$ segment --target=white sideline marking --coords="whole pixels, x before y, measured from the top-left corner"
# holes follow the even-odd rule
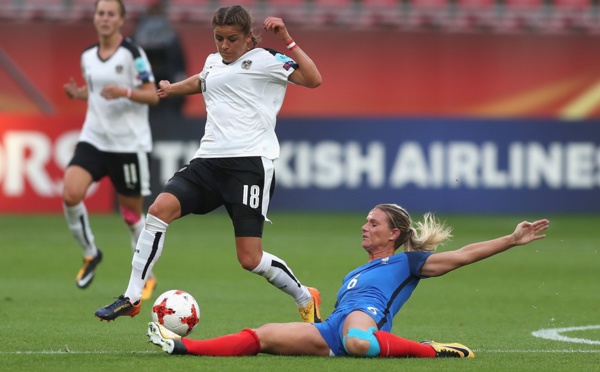
[[[494,353],[562,353],[600,353],[600,350],[575,350],[571,349],[563,350],[485,350],[481,349],[481,350],[474,349],[473,352]]]
[[[590,326],[568,327],[564,328],[542,329],[531,333],[535,337],[558,341],[587,344],[594,345],[600,345],[600,341],[569,337],[563,335],[560,333],[575,331],[582,331],[594,329],[600,329],[600,325],[588,325]]]
[[[17,355],[22,354],[26,355],[31,354],[46,354],[51,355],[66,354],[64,355],[73,354],[96,354],[115,355],[138,354],[153,354],[158,353],[163,351],[98,351],[100,350],[92,351],[83,351],[61,350],[43,350],[39,351],[27,350],[25,351],[0,351],[0,355]]]

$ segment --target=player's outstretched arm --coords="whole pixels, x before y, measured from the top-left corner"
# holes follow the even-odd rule
[[[536,240],[543,239],[546,235],[540,234],[549,227],[549,220],[544,219],[531,222],[524,221],[518,224],[515,230],[512,234],[484,242],[473,243],[456,250],[447,252],[436,253],[429,256],[421,270],[422,275],[433,277],[443,275],[458,268],[484,259],[519,245],[524,245]]]
[[[159,98],[163,99],[163,98],[201,93],[201,83],[198,75],[194,75],[184,80],[176,83],[171,83],[166,80],[161,80],[159,83],[159,88],[157,92]]]
[[[322,81],[322,77],[314,62],[292,39],[282,19],[275,17],[267,17],[263,24],[265,31],[274,33],[278,37],[281,39],[288,49],[287,53],[298,63],[299,68],[290,75],[289,80],[296,84],[310,88],[315,88],[321,85]]]

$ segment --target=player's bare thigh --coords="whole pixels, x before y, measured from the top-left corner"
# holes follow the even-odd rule
[[[85,169],[78,165],[68,166],[65,172],[64,177],[63,200],[67,206],[74,206],[83,200],[88,189],[93,182],[92,175]]]
[[[260,340],[262,353],[281,355],[304,355],[327,356],[331,355],[329,347],[315,326],[310,323],[292,322],[294,323],[273,323],[264,325],[255,330]]]

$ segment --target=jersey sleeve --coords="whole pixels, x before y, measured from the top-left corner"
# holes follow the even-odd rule
[[[422,267],[427,259],[433,252],[426,252],[416,251],[414,252],[406,252],[407,257],[408,259],[409,267],[411,274],[419,278],[427,278],[427,276],[422,276],[420,273]]]
[[[150,63],[143,49],[133,43],[130,39],[127,38],[123,40],[121,45],[129,51],[132,55],[134,72],[136,79],[139,83],[144,84],[150,82],[154,82],[154,78],[151,67]]]
[[[138,78],[140,79],[142,83],[154,82],[155,81],[152,70],[151,65],[144,51],[139,46],[138,48],[139,52],[139,56],[135,57],[134,62],[136,70],[138,74]]]
[[[291,58],[273,49],[265,48],[265,50],[273,57],[269,58],[269,63],[267,64],[267,68],[271,76],[278,80],[282,80],[287,82],[289,76],[297,69],[299,65]]]

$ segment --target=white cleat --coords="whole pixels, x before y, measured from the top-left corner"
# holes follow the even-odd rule
[[[180,349],[180,347],[176,347],[176,342],[182,346],[181,341],[181,337],[173,332],[167,329],[163,326],[156,322],[149,322],[148,325],[147,335],[149,338],[149,342],[162,348],[166,353],[170,354],[174,354],[174,350],[176,355],[181,353],[174,349]]]

